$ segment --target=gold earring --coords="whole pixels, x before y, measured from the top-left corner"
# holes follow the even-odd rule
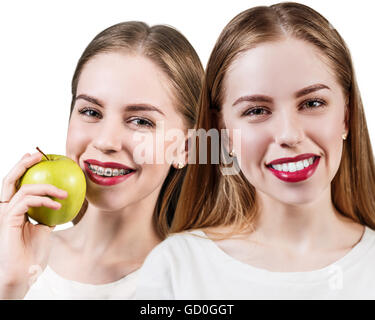
[[[347,133],[345,133],[342,135],[342,139],[345,140],[346,140],[347,136]]]

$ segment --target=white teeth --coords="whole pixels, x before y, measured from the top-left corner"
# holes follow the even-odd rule
[[[98,166],[89,164],[89,169],[94,173],[98,175],[109,177],[123,175],[127,174],[131,172],[131,170],[119,169],[105,168]]]
[[[296,164],[296,169],[297,171],[300,170],[304,169],[304,166],[303,161],[298,161]]]
[[[294,172],[302,170],[307,167],[313,164],[314,160],[315,157],[310,157],[312,158],[302,160],[297,162],[293,162],[285,163],[281,164],[271,165],[272,168],[278,171],[290,172]]]
[[[293,163],[288,163],[288,166],[289,172],[295,172],[297,170],[296,167],[296,163],[291,162]]]

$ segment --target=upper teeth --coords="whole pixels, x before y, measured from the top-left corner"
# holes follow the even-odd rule
[[[109,177],[114,176],[124,175],[130,172],[131,172],[131,170],[119,169],[106,168],[95,165],[93,165],[89,164],[89,169],[98,175],[105,176]]]
[[[315,157],[311,157],[311,158],[303,160],[296,162],[290,162],[281,164],[271,165],[272,168],[278,171],[291,172],[293,172],[301,170],[313,164],[314,160]]]

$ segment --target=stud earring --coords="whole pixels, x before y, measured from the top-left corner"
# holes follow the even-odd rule
[[[231,157],[235,157],[235,153],[234,150],[231,150],[229,153],[230,158]]]
[[[342,139],[345,140],[347,139],[347,133],[345,133],[342,135]]]
[[[178,169],[182,169],[184,167],[184,163],[180,162],[178,162],[175,168]]]

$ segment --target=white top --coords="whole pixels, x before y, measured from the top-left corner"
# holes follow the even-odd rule
[[[343,257],[334,263],[321,269],[305,272],[274,272],[254,267],[238,260],[225,253],[214,241],[196,236],[195,234],[207,237],[203,231],[198,230],[172,235],[154,248],[146,259],[140,271],[135,299],[280,299],[375,299],[375,231],[366,227],[361,240]]]
[[[116,281],[111,283],[96,285],[83,283],[66,279],[60,276],[47,265],[43,273],[39,276],[26,295],[23,299],[30,300],[37,300],[41,299],[52,300],[64,300],[69,299],[73,300],[92,299],[111,299],[115,300],[120,299],[134,299],[134,297],[139,269]]]

